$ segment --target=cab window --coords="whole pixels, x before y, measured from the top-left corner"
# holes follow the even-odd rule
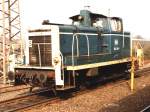
[[[107,28],[107,19],[105,18],[100,18],[96,19],[93,23],[94,28],[95,27],[99,27],[105,29]]]
[[[122,21],[118,19],[111,19],[110,24],[111,22],[111,27],[112,31],[121,32],[122,32]]]
[[[75,21],[71,23],[74,25],[79,26],[80,25],[80,21]]]

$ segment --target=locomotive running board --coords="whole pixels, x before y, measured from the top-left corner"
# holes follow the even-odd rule
[[[56,90],[61,90],[59,91],[63,90],[67,90],[70,89],[75,88],[75,71],[74,70],[72,71],[68,71],[66,75],[65,73],[64,85],[63,86],[57,85],[56,86]]]
[[[56,89],[58,91],[62,91],[72,89],[76,87],[74,86],[68,86],[62,87],[64,86],[60,87],[62,86],[57,86]]]
[[[72,66],[68,66],[66,67],[68,71],[69,70],[78,70],[85,69],[98,67],[110,65],[116,64],[123,63],[131,61],[131,59],[129,58],[126,58],[122,59],[113,61],[103,62],[90,64],[82,65]]]

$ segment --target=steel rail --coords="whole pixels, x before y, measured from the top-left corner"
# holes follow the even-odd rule
[[[21,106],[20,107],[8,110],[6,111],[9,112],[14,112],[22,110],[27,110],[31,108],[32,107],[40,105],[46,103],[50,104],[56,102],[60,101],[60,98],[56,97],[57,98],[47,98],[46,100],[46,98],[40,101],[34,103]]]
[[[0,105],[3,103],[5,103],[19,99],[21,99],[31,96],[42,93],[48,91],[52,90],[50,89],[43,89],[30,93],[26,93],[28,94],[23,95],[10,99],[2,101],[0,101]]]
[[[44,89],[46,90],[41,90],[37,92],[32,93],[28,95],[21,96],[11,99],[3,101],[0,102],[0,107],[4,107],[2,106],[5,105],[5,108],[0,108],[0,111],[11,112],[17,111],[30,108],[31,107],[42,104],[48,102],[52,102],[50,103],[55,102],[56,102],[60,100],[58,97],[53,97],[51,98],[43,96],[37,96],[37,94],[46,92],[52,90],[50,89]],[[16,105],[18,104],[19,106]],[[36,98],[37,97],[39,98]],[[28,101],[30,102],[27,102]]]
[[[148,106],[139,112],[150,112],[150,105]]]
[[[11,92],[23,90],[29,89],[31,87],[26,87],[20,88],[16,89],[18,88],[14,88],[12,87],[11,89],[7,90],[9,88],[5,89],[7,88],[1,88],[0,90],[0,94],[8,93]]]
[[[10,85],[8,86],[2,86],[1,85],[0,90],[3,89],[5,89],[15,87],[25,86],[23,85],[19,85],[13,86],[15,85]]]

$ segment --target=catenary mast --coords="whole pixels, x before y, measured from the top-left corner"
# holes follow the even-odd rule
[[[3,83],[6,84],[7,82],[7,74],[9,67],[8,69],[9,63],[9,57],[12,52],[12,48],[14,48],[13,46],[17,44],[20,44],[21,47],[20,52],[21,57],[23,54],[21,34],[21,28],[20,17],[19,0],[0,0],[0,56],[1,72],[3,75]]]

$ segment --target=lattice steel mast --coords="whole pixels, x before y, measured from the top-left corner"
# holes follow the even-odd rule
[[[6,84],[7,79],[6,81],[7,76],[6,74],[8,70],[9,57],[10,53],[10,49],[12,46],[12,44],[18,44],[18,42],[20,42],[22,43],[21,34],[21,28],[20,17],[19,0],[1,0],[0,3],[0,42],[1,46],[0,51],[1,59],[0,57],[1,65],[2,65],[1,70],[3,74],[3,83]],[[22,44],[21,45],[21,56],[22,54]]]

